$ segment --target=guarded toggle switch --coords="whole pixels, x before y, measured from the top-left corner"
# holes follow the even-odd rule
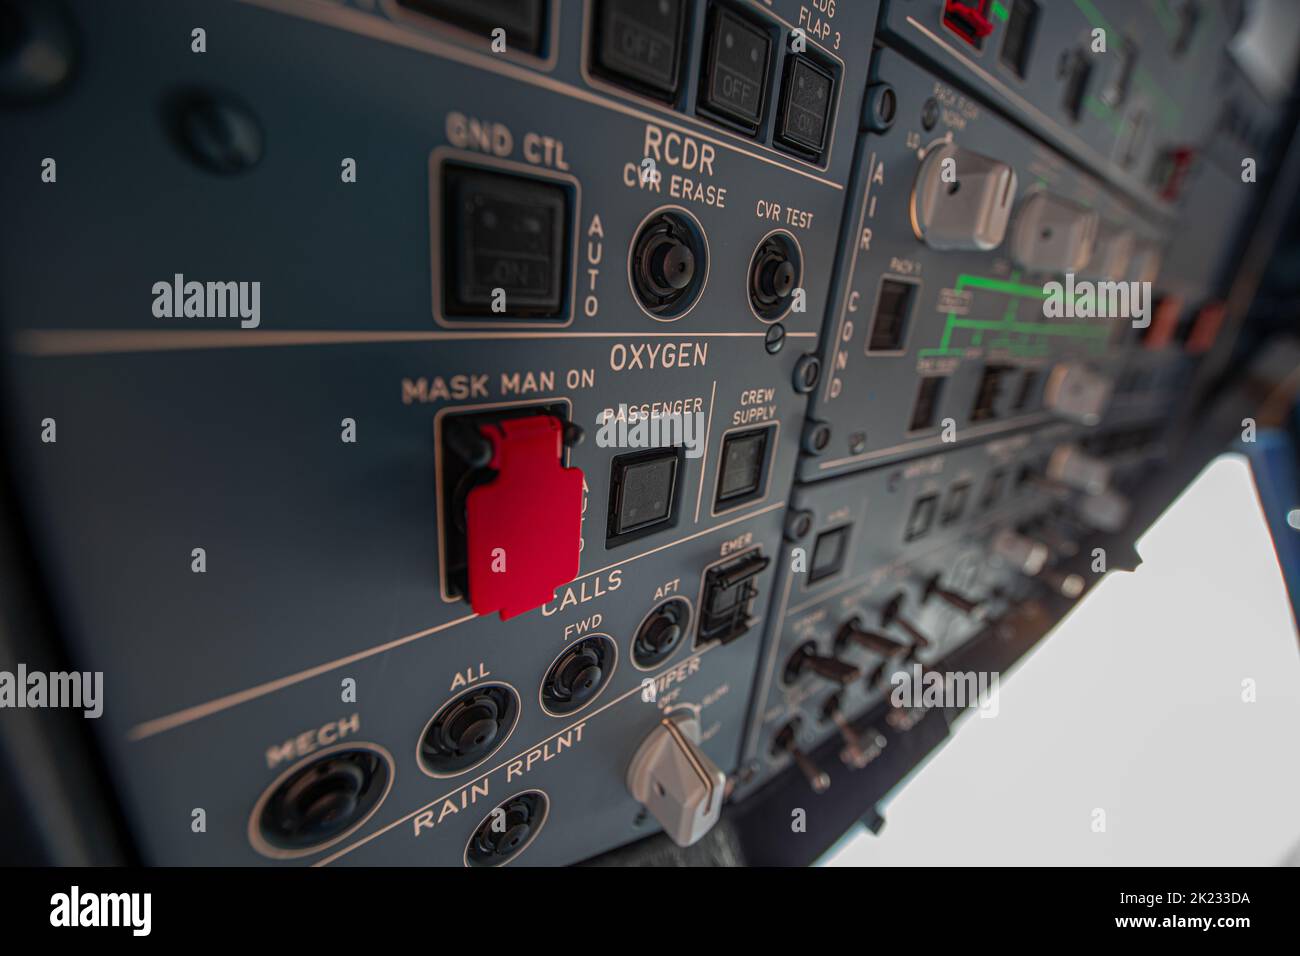
[[[1072,489],[1091,495],[1099,494],[1107,489],[1111,475],[1111,466],[1103,460],[1083,452],[1077,445],[1067,444],[1056,447],[1049,459],[1046,471],[1048,478],[1067,486]]]
[[[819,768],[815,762],[808,756],[798,744],[797,737],[800,719],[796,716],[778,732],[773,742],[772,755],[786,754],[791,758],[815,794],[822,794],[828,790],[831,782],[828,774]]]
[[[480,424],[477,434],[490,445],[491,459],[487,466],[495,474],[490,480],[471,489],[466,496],[466,552],[470,603],[475,613],[483,615],[498,611],[503,620],[522,614],[552,599],[556,588],[571,581],[578,573],[581,524],[583,477],[581,470],[562,466],[563,425],[553,415],[541,414]]]
[[[930,150],[921,164],[911,198],[911,216],[916,236],[933,249],[983,251],[993,250],[1003,241],[1015,197],[1017,178],[1014,170],[1006,164],[948,143]]]
[[[665,832],[679,847],[694,845],[716,823],[720,814],[726,775],[697,747],[700,733],[698,719],[687,713],[664,716],[639,747],[628,769],[627,786],[633,797],[645,806],[664,828]]]
[[[1046,409],[1068,420],[1091,426],[1099,422],[1112,394],[1113,383],[1082,362],[1074,361],[1065,361],[1056,364],[1049,374],[1043,393],[1043,404]]]
[[[1012,241],[1012,256],[1018,266],[1029,272],[1054,274],[1079,272],[1085,268],[1092,256],[1098,229],[1098,216],[1095,212],[1042,192],[1036,192],[1024,201],[1018,214]]]

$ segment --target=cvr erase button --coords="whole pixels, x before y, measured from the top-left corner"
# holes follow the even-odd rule
[[[478,615],[499,611],[503,620],[522,614],[552,599],[556,588],[570,582],[578,573],[583,485],[582,470],[562,465],[563,425],[552,415],[538,414],[479,425],[479,435],[491,445],[490,472],[494,477],[470,490],[466,498],[466,534],[467,572],[471,606]]]

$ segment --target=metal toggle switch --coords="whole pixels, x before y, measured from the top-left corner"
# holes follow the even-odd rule
[[[840,694],[831,695],[821,710],[823,719],[830,720],[838,730],[844,743],[840,756],[842,762],[855,769],[862,769],[880,754],[886,744],[886,740],[878,731],[868,730],[865,736],[858,733],[840,709]]]
[[[1078,597],[1084,589],[1086,581],[1078,574],[1059,571],[1046,565],[1052,553],[1046,545],[1010,529],[1002,529],[992,538],[991,547],[993,553],[1005,561],[1015,570],[1025,575],[1042,581],[1062,596],[1072,599]]]
[[[913,639],[913,650],[925,649],[930,646],[931,640],[910,621],[901,615],[902,606],[905,599],[905,592],[899,592],[885,605],[881,612],[881,626],[887,628],[892,625],[897,625]]]
[[[851,643],[884,657],[888,658],[908,650],[906,645],[887,635],[864,628],[859,618],[855,616],[844,623],[835,637],[835,648],[837,652],[843,651],[847,644]]]
[[[690,846],[702,838],[720,817],[726,776],[698,746],[700,731],[698,719],[688,712],[666,715],[644,740],[634,755],[627,774],[627,786],[633,797],[645,806],[663,827],[667,835],[680,847]]]
[[[1049,548],[1044,544],[1010,529],[1002,529],[991,540],[991,551],[1016,571],[1030,577],[1038,575],[1044,568],[1050,555]]]
[[[1113,533],[1119,531],[1128,523],[1131,507],[1129,500],[1123,495],[1113,490],[1108,490],[1080,499],[1077,508],[1079,518],[1088,525],[1101,531]]]
[[[1075,444],[1057,445],[1049,459],[1046,471],[1048,478],[1078,491],[1091,495],[1099,494],[1106,490],[1111,476],[1111,467],[1109,463],[1085,452]]]
[[[956,610],[979,620],[983,619],[987,612],[982,602],[974,600],[949,589],[942,587],[940,583],[940,575],[936,573],[925,581],[922,594],[922,602],[928,601],[931,597],[937,598]]]
[[[820,654],[814,642],[809,641],[798,647],[787,662],[784,678],[787,684],[793,683],[807,673],[812,673],[834,684],[846,685],[862,677],[860,668],[837,658]]]

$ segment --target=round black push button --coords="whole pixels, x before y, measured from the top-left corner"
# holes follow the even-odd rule
[[[661,289],[681,290],[687,287],[693,279],[695,268],[695,258],[688,246],[676,239],[666,238],[657,245],[653,256],[652,276],[655,283]]]
[[[707,252],[702,232],[692,218],[673,210],[664,210],[650,217],[642,226],[633,242],[630,264],[632,286],[641,305],[655,317],[674,318],[684,313],[691,307],[702,288],[706,272]]]
[[[425,769],[436,774],[451,774],[468,768],[486,757],[502,744],[518,717],[519,708],[517,694],[505,685],[493,684],[471,688],[444,705],[425,730],[420,742],[420,757]]]
[[[389,773],[388,764],[374,751],[356,748],[324,756],[302,766],[279,784],[266,799],[257,822],[261,838],[268,844],[281,850],[304,850],[338,836],[362,820],[378,802],[385,791]]]
[[[774,233],[761,241],[752,258],[749,280],[749,295],[751,306],[759,318],[765,321],[779,319],[791,309],[794,293],[800,281],[802,265],[798,247],[785,233]]]
[[[539,834],[546,819],[549,804],[545,794],[534,790],[515,795],[493,809],[474,831],[466,848],[465,861],[469,867],[488,867],[504,865],[521,853]]]
[[[541,693],[542,705],[552,714],[563,715],[572,713],[594,700],[612,675],[616,653],[613,641],[603,635],[594,635],[584,639],[568,649],[554,662],[544,678]]]
[[[633,639],[633,659],[637,666],[644,668],[652,667],[670,657],[680,644],[686,632],[689,621],[689,607],[683,599],[672,599],[654,609],[641,625]]]

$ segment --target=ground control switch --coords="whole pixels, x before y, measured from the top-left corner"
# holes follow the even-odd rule
[[[470,604],[478,615],[499,611],[503,620],[522,614],[552,599],[556,588],[570,582],[578,573],[581,524],[583,475],[580,469],[563,466],[563,424],[551,414],[538,414],[479,424],[478,435],[490,445],[489,480],[472,488],[466,497],[466,551]]]
[[[700,732],[698,719],[687,712],[665,716],[640,745],[629,766],[627,784],[632,796],[646,807],[664,828],[667,835],[680,847],[690,846],[703,837],[719,819],[726,776],[698,747]]]

